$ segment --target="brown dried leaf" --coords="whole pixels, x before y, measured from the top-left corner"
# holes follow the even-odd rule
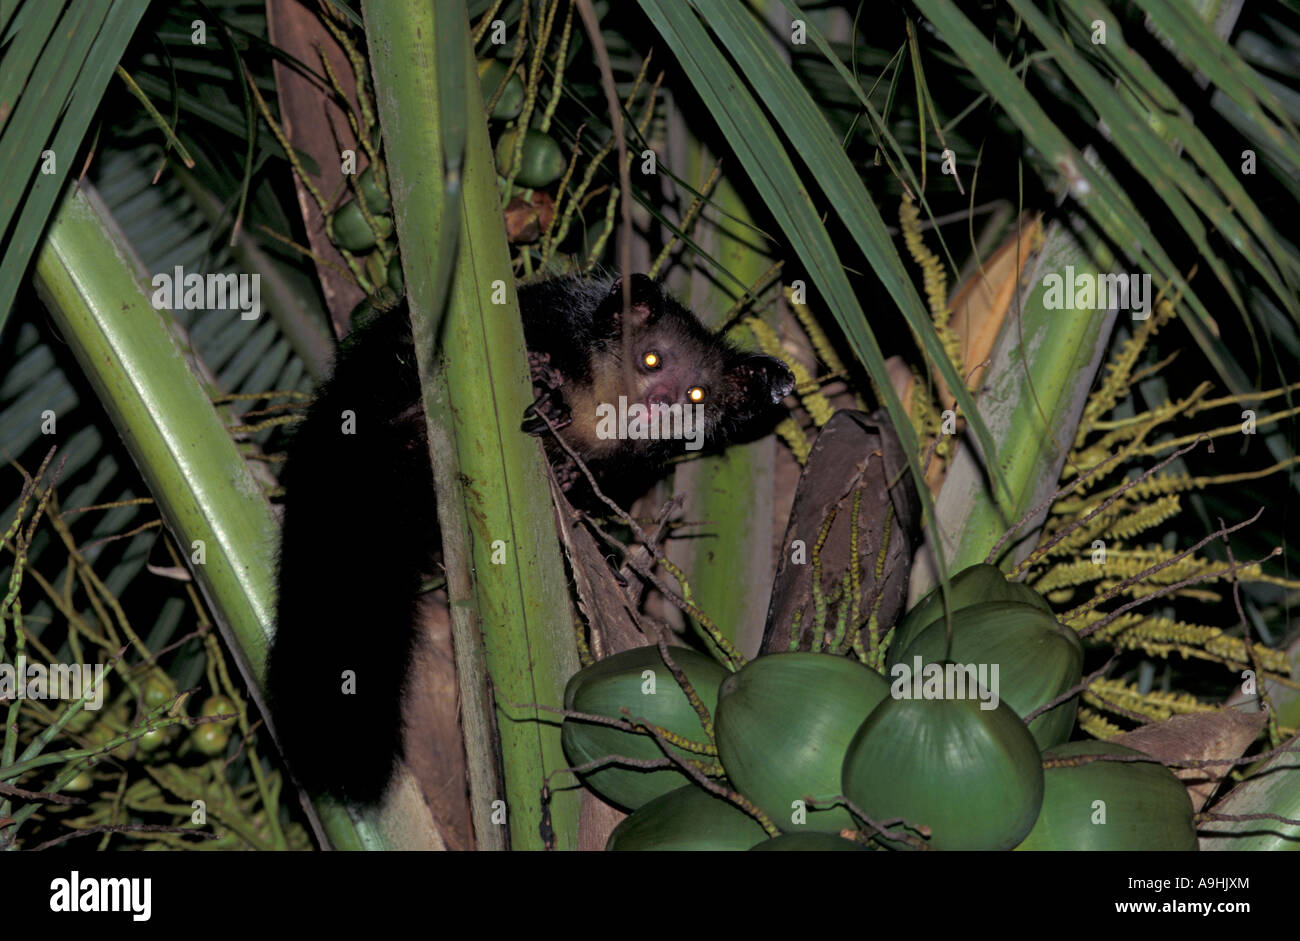
[[[1135,749],[1163,761],[1227,759],[1237,760],[1255,739],[1265,724],[1265,716],[1262,712],[1247,713],[1230,710],[1224,712],[1178,715],[1163,722],[1150,724],[1114,737],[1107,741]],[[1186,785],[1195,811],[1200,811],[1218,787],[1223,777],[1232,769],[1231,765],[1224,764],[1197,768],[1177,768],[1173,771]]]
[[[646,645],[649,641],[640,629],[638,616],[632,608],[627,594],[612,570],[594,537],[581,522],[555,479],[554,471],[551,467],[548,472],[561,539],[572,570],[578,595],[579,607],[586,616],[591,629],[592,655],[600,660],[622,651]]]
[[[951,315],[949,325],[960,341],[961,362],[968,388],[978,391],[984,372],[983,363],[990,358],[996,340],[1008,315],[1037,240],[1041,235],[1041,217],[1033,216],[1018,231],[1013,231],[975,274],[957,288],[950,300]],[[905,409],[909,410],[916,380],[912,373],[890,370],[891,381],[896,390],[902,387],[901,398]],[[947,468],[936,460],[927,472],[927,483],[932,493],[938,494]],[[937,397],[941,409],[953,408],[955,400],[946,384],[936,373]]]
[[[1022,275],[1032,254],[1032,246],[1041,233],[1041,217],[1034,216],[1017,232],[1012,232],[978,273],[958,287],[951,300],[952,315],[950,325],[961,341],[962,361],[968,371],[988,359],[1020,285]],[[978,388],[983,374],[982,368],[974,371],[966,380],[971,388]]]
[[[277,87],[282,128],[294,148],[313,157],[321,172],[313,182],[325,198],[340,190],[343,178],[339,155],[342,148],[358,151],[358,175],[366,166],[344,110],[333,100],[332,88],[277,60],[272,63]],[[320,21],[316,5],[302,0],[283,0],[267,5],[268,37],[271,43],[320,73],[321,49],[326,54],[336,77],[356,109],[357,101],[351,66],[344,51]],[[296,192],[310,247],[316,256],[338,265],[337,269],[317,263],[318,277],[338,335],[348,333],[350,312],[365,294],[341,273],[347,269],[341,254],[325,236],[324,219],[314,199],[295,175]]]
[[[791,649],[794,618],[799,613],[799,635],[795,649],[814,649],[813,548],[830,512],[836,512],[821,551],[821,589],[828,597],[838,591],[851,560],[850,533],[854,490],[862,490],[858,521],[859,617],[865,623],[879,597],[876,615],[882,629],[893,624],[905,604],[910,566],[920,520],[919,503],[899,440],[882,411],[869,415],[855,410],[842,410],[834,414],[817,437],[797,489],[771,597],[762,647],[763,654]],[[807,548],[803,563],[793,561],[792,545],[800,539]],[[878,584],[875,569],[888,533],[888,543]],[[835,610],[827,615],[827,626],[834,625]]]

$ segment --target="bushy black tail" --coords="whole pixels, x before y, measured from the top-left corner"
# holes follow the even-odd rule
[[[268,660],[267,695],[281,745],[297,778],[308,790],[366,803],[382,797],[402,747],[402,703],[416,635],[416,608],[422,574],[428,572],[438,541],[434,492],[409,321],[405,309],[397,309],[351,337],[337,358],[333,377],[321,387],[303,422],[295,428],[282,478],[286,491],[278,579],[277,627]]]

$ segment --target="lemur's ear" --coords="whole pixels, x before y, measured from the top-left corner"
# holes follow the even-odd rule
[[[663,291],[658,283],[645,274],[633,274],[631,278],[631,295],[630,324],[635,327],[642,327],[653,323],[663,313],[664,301]],[[601,307],[601,313],[607,317],[611,323],[617,324],[621,322],[620,314],[623,306],[623,278],[615,278]]]
[[[727,369],[727,380],[743,391],[743,399],[755,402],[767,402],[775,406],[794,389],[795,381],[793,373],[780,359],[763,354],[750,354],[742,356]]]

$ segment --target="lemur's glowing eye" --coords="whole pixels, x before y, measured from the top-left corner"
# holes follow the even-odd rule
[[[704,401],[706,397],[706,392],[702,387],[696,386],[689,389],[687,393],[688,399],[693,403],[700,403]]]
[[[651,351],[643,354],[643,363],[646,368],[651,369],[658,369],[662,364],[661,358],[657,352]]]

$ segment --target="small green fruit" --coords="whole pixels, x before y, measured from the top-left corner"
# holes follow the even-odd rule
[[[843,769],[843,791],[866,815],[879,822],[903,817],[910,825],[930,827],[929,845],[935,849],[1005,850],[1016,846],[1032,828],[1043,798],[1043,777],[1038,748],[1022,721],[1004,702],[989,711],[978,698],[944,699],[888,699],[863,723],[848,750]]]
[[[767,839],[766,832],[755,820],[733,805],[696,785],[691,784],[666,793],[649,802],[615,827],[606,844],[607,851],[746,850]]]
[[[359,193],[365,200],[366,207],[374,216],[388,212],[391,207],[391,201],[388,188],[388,179],[383,169],[374,164],[370,164],[359,175],[356,182]]]
[[[194,728],[191,737],[191,741],[196,749],[201,753],[208,756],[217,756],[225,752],[229,739],[226,730],[216,723],[206,723]]]
[[[172,700],[174,694],[170,685],[162,678],[152,675],[143,683],[142,695],[146,708],[150,711],[155,710]]]
[[[404,293],[404,277],[399,255],[394,253],[390,259],[387,268],[387,282],[389,287],[399,296]]]
[[[497,120],[510,120],[516,117],[522,109],[525,97],[525,89],[517,74],[511,74],[507,83],[490,114],[491,118]],[[485,108],[507,75],[508,64],[499,60],[485,59],[477,62],[483,101]]]
[[[1082,677],[1083,649],[1076,633],[1036,606],[1001,601],[968,605],[953,613],[950,648],[946,626],[942,618],[929,625],[909,646],[898,663],[914,669],[917,657],[925,664],[945,659],[960,663],[997,667],[996,684],[990,675],[990,687],[1022,718],[1076,686]],[[1073,727],[1078,703],[1077,695],[1036,717],[1028,727],[1041,749],[1067,741]]]
[[[830,832],[857,828],[857,823],[843,806],[804,807],[803,798],[838,795],[845,753],[859,726],[888,694],[890,684],[879,674],[853,659],[822,653],[794,652],[758,657],[721,683],[715,729],[721,763],[734,787],[761,808],[779,828],[798,832],[804,828]]]
[[[537,130],[530,129],[525,132],[520,168],[515,178],[516,184],[529,188],[542,188],[548,186],[563,175],[567,167],[567,162],[559,144],[547,135]],[[516,137],[518,128],[505,131],[498,140],[495,153],[497,171],[504,176],[508,175],[513,160]]]
[[[237,722],[238,709],[226,695],[218,694],[209,697],[201,704],[200,715],[205,716],[226,715],[230,717],[213,724],[223,728],[229,728]]]
[[[105,720],[93,726],[85,736],[93,747],[101,747],[116,738],[124,734],[124,730],[117,729],[109,724],[109,716]],[[126,760],[130,758],[133,750],[133,743],[127,742],[106,753],[119,760]]]
[[[565,709],[623,720],[622,708],[626,706],[632,718],[641,718],[696,742],[705,743],[709,739],[695,711],[656,647],[642,647],[613,655],[583,670],[570,679],[565,692]],[[649,760],[662,759],[666,756],[652,736],[566,718],[561,729],[563,748],[573,767],[611,756]],[[611,763],[583,775],[583,782],[607,800],[634,810],[656,797],[683,785],[688,779],[677,769],[647,770]],[[674,662],[681,668],[711,715],[716,712],[718,689],[728,671],[707,656],[690,649],[674,647],[669,649]],[[680,757],[702,761],[702,756],[678,750]]]
[[[353,253],[365,252],[377,245],[376,232],[372,231],[355,200],[351,200],[338,207],[332,218],[334,240],[337,245]],[[393,223],[389,216],[372,214],[379,237],[386,238],[393,233]]]
[[[1007,601],[1034,605],[1049,614],[1054,613],[1044,598],[1028,586],[1008,581],[1003,573],[993,565],[979,563],[956,573],[949,582],[948,597],[950,608],[954,613],[964,607],[984,602]],[[937,620],[942,621],[944,617],[943,599],[940,588],[936,587],[918,602],[897,625],[887,656],[887,663],[890,667],[900,659],[916,636]]]
[[[1148,851],[1167,850],[1190,851],[1199,848],[1192,806],[1185,786],[1171,771],[1156,761],[1099,761],[1052,767],[1053,762],[1095,755],[1137,756],[1142,753],[1119,745],[1096,740],[1066,743],[1043,752],[1045,787],[1042,809],[1033,828],[1017,850],[1101,850]]]
[[[85,737],[91,747],[98,747],[106,744],[117,736],[117,732],[105,724],[100,723],[93,726],[86,735]]]
[[[167,729],[153,729],[137,740],[138,748],[141,753],[151,753],[155,751],[159,748],[168,740]]]
[[[88,771],[82,770],[67,784],[62,789],[63,792],[79,793],[89,790],[93,785],[93,778]]]

